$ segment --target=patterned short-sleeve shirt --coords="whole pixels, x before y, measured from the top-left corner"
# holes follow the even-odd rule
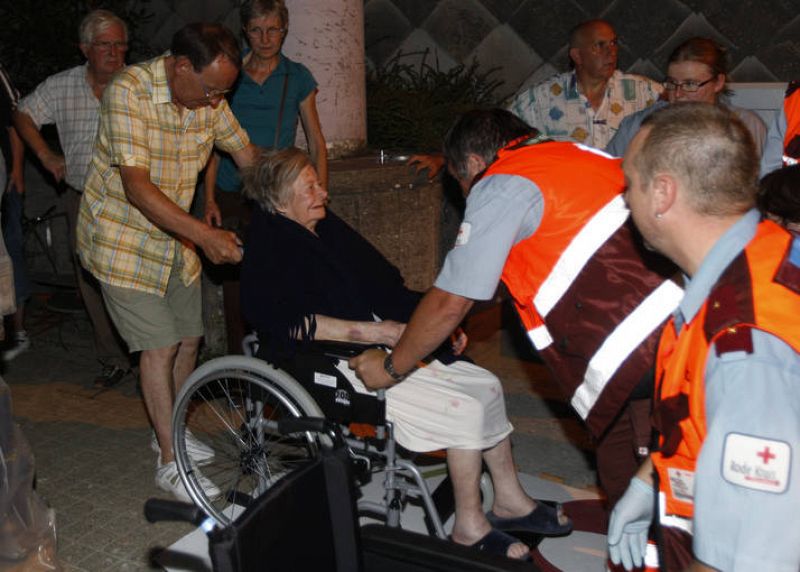
[[[574,141],[602,149],[606,146],[616,132],[624,117],[652,105],[659,97],[663,88],[659,83],[645,77],[616,70],[607,83],[605,96],[599,108],[594,110],[589,101],[579,90],[575,71],[559,74],[518,94],[509,107],[510,111],[551,138],[558,140]]]
[[[200,275],[200,264],[192,244],[180,241],[156,226],[128,201],[123,187],[119,166],[147,168],[152,183],[169,199],[188,213],[194,194],[198,174],[206,164],[214,144],[225,152],[235,152],[247,146],[250,141],[224,100],[216,109],[208,106],[193,110],[179,108],[173,103],[167,80],[165,55],[149,61],[129,67],[115,77],[104,93],[100,115],[100,123],[79,212],[78,249],[83,265],[100,280],[111,285],[164,295],[172,266],[176,247],[180,248],[183,264],[179,264],[182,282],[188,285]]]

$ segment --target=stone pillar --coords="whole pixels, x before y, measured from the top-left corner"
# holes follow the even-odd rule
[[[323,131],[327,141],[330,157],[335,158],[350,155],[364,146],[366,139],[366,110],[363,0],[287,0],[290,18],[289,33],[282,52],[288,57],[304,64],[310,69],[318,83],[319,89],[317,104]]]

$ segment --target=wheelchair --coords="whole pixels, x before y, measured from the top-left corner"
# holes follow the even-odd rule
[[[177,397],[173,417],[173,446],[180,476],[193,502],[221,525],[227,525],[281,479],[320,454],[321,449],[330,445],[325,435],[308,431],[283,435],[278,429],[280,421],[303,417],[323,417],[341,425],[358,484],[363,485],[382,472],[382,501],[358,500],[358,515],[374,518],[393,528],[400,528],[403,509],[409,502],[422,506],[429,534],[442,539],[447,538],[443,524],[453,512],[452,490],[448,477],[432,492],[418,463],[402,455],[394,436],[393,424],[385,419],[384,391],[364,395],[344,378],[318,372],[314,360],[329,363],[335,359],[348,359],[366,348],[335,342],[315,342],[313,355],[306,356],[312,372],[302,383],[284,371],[250,355],[220,357],[206,362],[190,375]],[[485,473],[480,481],[484,507],[488,511],[493,500],[491,479]],[[213,458],[193,458],[192,449],[197,442],[213,451]],[[253,336],[245,340],[246,353],[255,353]],[[428,468],[427,473],[446,473],[446,467],[440,462],[437,467]]]

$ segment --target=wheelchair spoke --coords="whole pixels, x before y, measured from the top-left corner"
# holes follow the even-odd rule
[[[222,413],[214,403],[204,396],[201,397],[210,410],[219,420],[225,427],[231,435],[235,436],[240,442],[242,446],[246,446],[243,440],[238,436],[238,432],[233,428],[225,417]]]

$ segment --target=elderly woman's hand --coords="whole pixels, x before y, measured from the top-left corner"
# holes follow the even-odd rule
[[[406,324],[390,320],[386,320],[377,323],[379,332],[379,338],[377,342],[389,347],[394,347],[397,343],[402,335],[406,327]]]

